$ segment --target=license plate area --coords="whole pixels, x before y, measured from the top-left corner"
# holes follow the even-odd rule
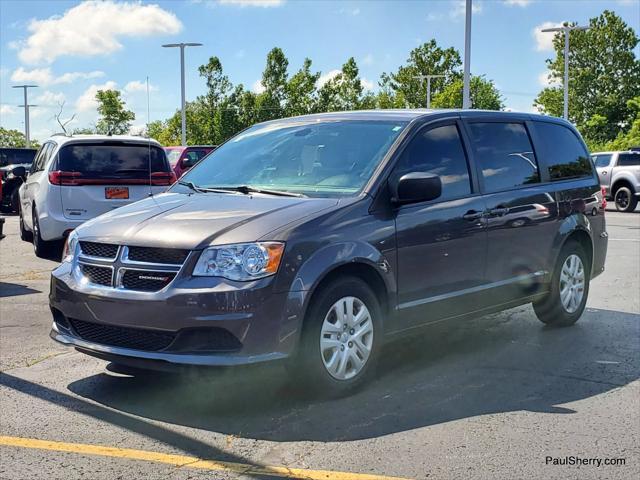
[[[105,199],[129,199],[129,187],[105,187]]]

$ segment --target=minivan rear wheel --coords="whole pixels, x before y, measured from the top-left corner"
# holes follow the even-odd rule
[[[534,310],[539,320],[548,325],[561,326],[569,326],[574,324],[581,316],[585,308],[589,290],[590,268],[590,263],[583,247],[578,242],[569,241],[562,249],[555,267],[549,293],[541,300],[533,303]]]
[[[27,230],[24,224],[24,222],[23,213],[21,208],[19,208],[19,224],[20,236],[21,240],[27,242],[31,243],[33,240],[33,236],[32,232]]]
[[[615,205],[617,210],[623,212],[633,212],[637,205],[637,199],[636,197],[630,188],[624,186],[617,189],[615,193],[614,198]]]
[[[333,397],[344,395],[358,388],[373,374],[380,350],[382,337],[382,322],[380,305],[374,293],[366,283],[355,277],[344,277],[330,283],[314,294],[304,323],[301,341],[297,353],[290,361],[290,366],[298,383],[304,384],[306,389],[322,396]]]

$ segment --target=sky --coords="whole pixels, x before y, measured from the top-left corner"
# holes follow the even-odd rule
[[[278,45],[289,59],[289,74],[298,70],[307,56],[313,61],[313,70],[322,72],[321,81],[330,77],[352,55],[357,61],[364,87],[376,91],[380,73],[394,71],[407,60],[410,50],[434,37],[442,48],[452,46],[464,52],[464,0],[374,0],[360,1],[306,0],[245,0],[117,1],[0,0],[0,127],[24,130],[23,90],[10,87],[26,83],[40,86],[30,90],[29,103],[37,105],[31,109],[31,137],[41,140],[60,130],[54,116],[64,101],[62,120],[74,116],[69,128],[89,127],[97,122],[95,94],[98,89],[115,88],[121,90],[128,107],[135,112],[134,131],[148,122],[146,83],[149,78],[149,120],[168,119],[180,106],[180,70],[178,49],[160,48],[163,43],[198,42],[204,45],[186,50],[187,101],[206,91],[204,81],[198,76],[197,67],[217,55],[231,81],[257,91],[268,51]],[[493,80],[504,96],[506,107],[518,111],[532,111],[533,100],[546,81],[546,59],[554,56],[551,45],[552,35],[540,33],[539,29],[571,20],[583,24],[606,9],[613,10],[640,33],[640,0],[473,0],[471,72]]]

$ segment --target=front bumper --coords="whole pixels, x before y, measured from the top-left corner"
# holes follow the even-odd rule
[[[75,347],[85,353],[125,364],[143,363],[145,368],[161,368],[168,366],[227,366],[249,364],[285,358],[293,351],[298,341],[302,315],[303,292],[273,293],[271,277],[249,283],[231,282],[215,278],[177,278],[166,290],[153,294],[119,290],[110,288],[92,289],[77,283],[68,264],[62,264],[51,275],[50,304],[54,319],[50,337],[62,344]],[[147,337],[169,339],[159,349],[156,344],[147,342]],[[234,342],[225,341],[223,345],[214,344],[219,332]]]

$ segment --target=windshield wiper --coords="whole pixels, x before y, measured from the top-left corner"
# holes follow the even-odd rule
[[[222,193],[227,194],[231,191],[225,189],[202,187],[195,185],[193,182],[180,180],[176,183],[187,187],[193,191],[199,193]]]
[[[213,187],[217,190],[233,191],[245,194],[258,193],[269,195],[289,197],[294,197],[303,198],[307,197],[304,194],[278,190],[266,189],[259,188],[246,185],[242,185],[234,187]]]

